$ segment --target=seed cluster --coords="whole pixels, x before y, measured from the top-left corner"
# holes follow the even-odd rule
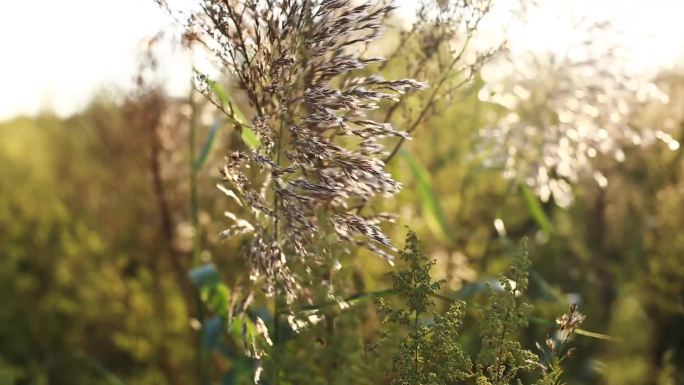
[[[224,70],[230,74],[249,100],[251,119],[241,125],[257,134],[259,144],[230,154],[222,171],[224,179],[221,189],[251,209],[250,217],[235,222],[239,228],[226,230],[223,235],[230,236],[251,231],[251,239],[244,252],[253,269],[252,278],[262,281],[268,294],[281,287],[288,299],[295,299],[313,265],[329,261],[330,252],[324,245],[363,246],[390,261],[396,250],[381,229],[380,224],[392,217],[386,214],[361,215],[359,208],[374,197],[395,195],[402,186],[385,171],[383,139],[393,137],[408,138],[408,134],[395,129],[391,124],[373,120],[369,112],[411,90],[425,88],[424,84],[411,79],[389,80],[368,73],[383,58],[363,57],[359,45],[369,43],[381,35],[384,20],[394,7],[384,4],[374,5],[343,0],[240,0],[236,1],[202,0],[200,12],[191,17],[188,27],[215,54]],[[210,96],[212,83],[204,76],[197,76],[198,88]],[[233,119],[234,107],[230,105],[222,108]]]

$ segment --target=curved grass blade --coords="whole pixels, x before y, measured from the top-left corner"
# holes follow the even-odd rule
[[[197,158],[194,163],[195,170],[200,170],[206,161],[207,158],[215,139],[218,129],[222,126],[223,120],[218,117],[213,123],[210,130]]]
[[[229,109],[233,114],[232,118],[238,123],[240,127],[242,140],[252,149],[256,149],[260,146],[260,142],[254,131],[249,127],[248,122],[245,116],[236,104],[232,103],[228,94],[223,86],[219,82],[213,81],[209,81],[209,84],[213,93],[218,97],[224,109]]]
[[[441,202],[436,192],[428,170],[408,151],[403,149],[399,151],[398,155],[406,161],[412,174],[415,178],[418,197],[420,201],[423,213],[428,226],[436,234],[444,240],[452,241],[452,233]]]
[[[525,200],[528,206],[529,211],[535,221],[540,228],[548,235],[552,234],[554,230],[553,226],[536,196],[528,187],[524,185],[520,185]]]

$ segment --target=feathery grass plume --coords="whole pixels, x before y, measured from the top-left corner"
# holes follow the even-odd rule
[[[417,12],[409,28],[399,26],[398,42],[388,55],[390,59],[381,64],[380,69],[423,80],[431,85],[429,92],[418,97],[404,96],[397,102],[384,110],[383,122],[401,122],[407,133],[411,134],[417,129],[435,125],[433,120],[465,99],[463,90],[470,90],[482,66],[502,52],[506,44],[507,30],[514,20],[523,19],[535,0],[515,0],[503,2],[488,0],[415,0]],[[388,164],[400,151],[406,140],[399,137],[386,160]]]
[[[267,294],[281,288],[288,302],[292,301],[307,283],[307,273],[312,265],[324,263],[328,250],[318,246],[318,239],[326,238],[352,245],[361,245],[391,261],[395,249],[379,225],[391,217],[385,214],[361,216],[353,210],[375,196],[392,196],[402,187],[384,169],[382,139],[389,137],[407,138],[407,133],[394,129],[390,123],[380,123],[367,118],[367,112],[378,108],[380,103],[397,100],[397,95],[426,86],[412,79],[386,80],[377,75],[354,77],[352,73],[384,60],[380,58],[362,56],[356,46],[374,40],[381,34],[383,21],[393,7],[385,4],[373,5],[369,2],[356,3],[344,0],[236,0],[232,1],[200,0],[201,11],[189,18],[188,29],[213,52],[225,74],[231,76],[249,100],[248,121],[238,119],[235,105],[217,100],[212,93],[215,84],[202,74],[196,76],[198,88],[210,98],[239,126],[257,134],[258,144],[230,154],[222,171],[224,179],[222,189],[251,208],[250,218],[241,218],[237,232],[253,229],[250,242],[245,254],[253,269],[252,278],[263,282]],[[351,75],[341,80],[340,75]]]
[[[457,91],[471,82],[482,65],[498,52],[502,45],[481,49],[475,48],[472,44],[481,23],[490,12],[493,4],[492,0],[457,0],[453,1],[431,0],[418,0],[417,14],[409,30],[401,28],[397,45],[388,55],[391,59],[381,64],[381,70],[388,66],[392,72],[404,74],[411,78],[419,78],[427,81],[432,85],[428,95],[419,98],[404,96],[395,104],[387,107],[382,122],[396,121],[401,117],[408,133],[411,133],[426,122],[432,114],[437,114],[453,103],[453,98]],[[406,139],[399,138],[386,160],[389,162],[398,152]]]
[[[573,201],[572,185],[584,177],[593,178],[600,187],[606,187],[608,180],[595,165],[601,155],[622,162],[625,158],[625,147],[648,145],[660,140],[673,150],[679,149],[679,143],[667,132],[639,125],[636,115],[649,103],[667,103],[669,99],[649,77],[630,71],[623,53],[626,48],[619,43],[619,33],[607,22],[580,21],[570,20],[565,16],[561,21],[573,26],[573,40],[565,45],[556,46],[543,53],[524,51],[510,52],[487,64],[481,72],[486,83],[479,93],[480,100],[502,106],[503,112],[495,123],[479,132],[482,140],[476,151],[486,165],[503,168],[503,177],[528,186],[545,202],[552,198],[559,207],[568,207]]]

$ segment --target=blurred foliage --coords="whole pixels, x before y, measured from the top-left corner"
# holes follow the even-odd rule
[[[215,187],[222,156],[240,144],[240,133],[221,121],[205,102],[173,99],[149,89],[116,103],[100,97],[81,113],[63,120],[46,112],[35,118],[20,117],[0,125],[0,384],[190,384],[197,383],[250,384],[255,361],[242,356],[244,339],[259,334],[257,318],[269,325],[274,321],[266,299],[256,294],[247,316],[235,320],[226,309],[240,304],[239,285],[247,281],[247,267],[237,256],[241,240],[220,241],[226,199]],[[572,184],[574,203],[567,208],[535,200],[536,196],[473,157],[480,130],[501,118],[501,109],[476,98],[483,82],[475,76],[471,87],[457,89],[422,114],[411,142],[406,142],[388,168],[405,187],[397,199],[377,202],[380,208],[399,214],[397,225],[386,230],[396,239],[402,238],[407,225],[418,233],[428,257],[435,260],[431,276],[446,280],[438,294],[446,298],[473,300],[474,306],[465,311],[459,340],[469,352],[478,351],[478,310],[488,282],[507,267],[513,239],[528,237],[532,263],[528,293],[534,306],[529,325],[521,334],[523,348],[530,349],[555,329],[551,321],[573,302],[588,316],[582,328],[611,336],[607,339],[577,335],[575,353],[567,358],[563,381],[569,384],[684,384],[684,161],[681,148],[672,152],[665,143],[625,148],[623,161],[599,154],[592,165],[608,180],[604,188],[582,177]],[[368,298],[385,295],[392,284],[385,261],[361,253],[343,258],[343,268],[334,278],[348,302],[300,309],[296,317],[313,324],[296,333],[291,325],[281,325],[281,384],[382,384],[391,366],[384,351],[365,352],[378,342],[380,319]],[[684,138],[684,75],[664,72],[657,84],[670,98],[669,104],[644,105],[630,125],[661,128],[681,143]],[[414,121],[421,110],[420,96],[412,94],[391,119],[398,126]],[[383,69],[391,79],[417,69],[406,65],[410,58],[399,58]],[[196,171],[196,213],[191,208],[191,176]],[[196,134],[195,159],[189,158],[191,130]],[[437,302],[436,309],[444,311],[447,305]]]
[[[165,383],[173,376],[183,379],[190,353],[181,345],[190,343],[187,311],[168,263],[168,254],[159,235],[155,201],[147,173],[149,152],[140,123],[128,119],[118,106],[102,101],[93,104],[85,114],[63,121],[48,115],[32,120],[21,118],[4,124],[0,129],[3,139],[0,153],[3,183],[0,188],[0,245],[0,289],[3,305],[0,311],[0,343],[3,369],[12,371],[20,383],[43,384],[97,383],[112,384],[119,375],[134,382]]]

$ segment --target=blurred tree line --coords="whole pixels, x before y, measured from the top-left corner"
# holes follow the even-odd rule
[[[185,99],[168,98],[158,84],[142,81],[139,89],[119,104],[104,96],[95,100],[82,112],[63,120],[46,112],[34,118],[19,117],[0,125],[0,384],[190,384],[205,376],[216,378],[239,363],[217,350],[201,324],[209,317],[186,273],[195,265],[214,262],[223,282],[231,288],[247,280],[248,268],[237,256],[240,240],[220,241],[226,199],[215,187],[224,155],[241,144],[241,134],[227,123],[217,122],[216,108],[196,94]],[[587,318],[583,328],[599,334],[577,336],[577,351],[570,357],[564,380],[569,384],[674,384],[684,382],[684,285],[684,162],[681,151],[658,141],[648,146],[625,146],[623,159],[599,153],[591,162],[608,183],[580,177],[572,185],[573,203],[564,208],[540,198],[523,183],[502,177],[502,169],[481,162],[481,133],[509,112],[502,106],[477,98],[485,83],[474,66],[456,72],[442,38],[455,31],[442,31],[434,21],[388,38],[403,48],[382,70],[388,79],[405,75],[430,81],[436,96],[412,93],[396,111],[383,109],[377,113],[398,125],[415,127],[414,140],[398,150],[389,170],[405,187],[397,198],[378,203],[383,209],[400,214],[396,222],[416,230],[429,256],[437,260],[432,275],[446,280],[445,295],[477,296],[480,286],[505,268],[512,241],[529,236],[532,264],[530,290],[536,308],[530,330],[522,334],[529,347],[553,327],[544,322],[563,312],[569,303],[577,303]],[[684,74],[663,72],[655,84],[669,96],[669,104],[645,103],[629,119],[630,128],[661,127],[675,141],[684,142]],[[362,293],[390,288],[385,261],[358,253],[345,260],[353,292]],[[341,316],[340,323],[366,337],[380,320],[367,314],[360,318]],[[341,352],[360,349],[364,342],[341,335],[335,341]],[[318,347],[291,345],[288,365],[303,365],[299,355]],[[312,374],[302,367],[292,381],[304,383]],[[403,239],[403,226],[387,228],[393,239]],[[337,381],[363,378],[361,368]],[[239,93],[232,100],[241,105]]]

